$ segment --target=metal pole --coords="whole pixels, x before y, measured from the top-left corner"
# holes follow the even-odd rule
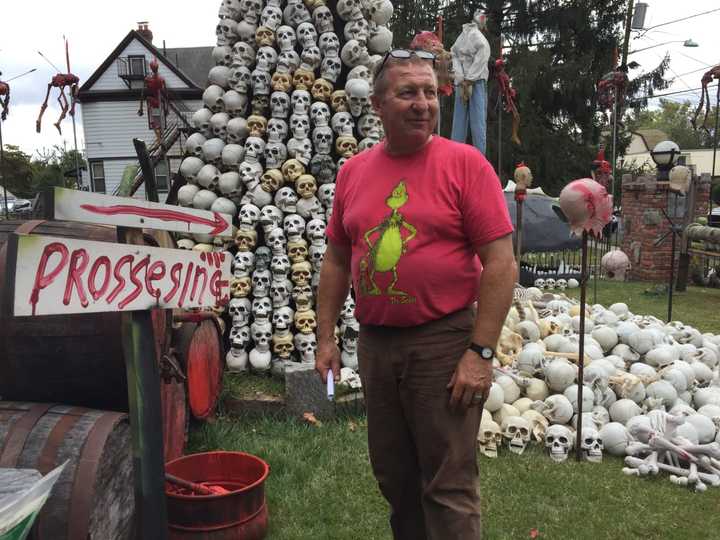
[[[615,98],[613,104],[613,119],[612,142],[612,168],[611,191],[613,206],[613,210],[616,203],[615,198],[616,164],[616,152],[617,130],[617,104],[618,96],[616,87],[616,93]]]
[[[5,218],[9,220],[9,213],[7,193],[7,189],[6,185],[7,181],[6,177],[4,173],[4,150],[2,136],[2,122],[0,119],[0,175],[2,178],[3,194],[4,198],[5,214]]]
[[[584,367],[584,349],[585,327],[586,296],[587,280],[588,236],[587,231],[583,231],[582,240],[582,256],[580,286],[580,316],[578,362],[578,391],[577,395],[578,405],[578,411],[576,428],[577,432],[576,455],[577,462],[582,460],[582,449],[580,443],[582,439],[583,389]]]
[[[629,50],[629,43],[631,30],[631,26],[634,7],[634,0],[629,0],[627,13],[625,25],[625,30],[623,44],[622,55],[622,59],[621,66],[626,68],[627,62],[627,58]]]
[[[80,172],[79,159],[77,143],[76,128],[76,123],[75,119],[74,114],[71,116],[72,120],[73,133],[75,156],[75,161],[76,183],[76,188],[81,190],[82,186],[82,182]]]
[[[712,194],[714,186],[716,158],[718,142],[718,137],[720,105],[720,83],[719,81],[716,100],[715,123],[713,138],[713,162],[712,166],[709,205],[708,215],[711,214],[713,202]]]
[[[523,218],[523,200],[518,198],[516,193],[516,259],[519,268],[521,257],[522,234]]]

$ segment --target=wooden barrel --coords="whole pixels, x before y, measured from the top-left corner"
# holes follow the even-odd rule
[[[126,414],[44,403],[11,402],[1,401],[0,406],[0,467],[33,468],[45,474],[67,459],[68,463],[36,521],[31,538],[38,540],[116,539],[121,540],[132,538],[134,514],[133,472],[130,428]]]
[[[213,317],[195,322],[185,322],[175,332],[173,339],[174,347],[187,376],[188,398],[190,411],[195,418],[205,419],[213,415],[222,389],[222,377],[225,364],[222,341],[222,334],[218,323]]]

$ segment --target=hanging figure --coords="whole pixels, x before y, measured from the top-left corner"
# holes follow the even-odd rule
[[[149,64],[152,74],[147,76],[144,80],[144,86],[141,93],[140,104],[138,111],[138,116],[143,116],[143,102],[147,100],[147,107],[148,111],[150,128],[154,131],[158,145],[162,140],[162,133],[168,111],[167,98],[167,90],[165,80],[158,72],[159,68],[159,64],[156,58],[152,59]]]
[[[717,65],[712,68],[703,74],[701,81],[701,99],[693,117],[692,122],[693,128],[697,129],[696,121],[699,114],[705,109],[705,111],[701,128],[709,134],[709,130],[706,125],[708,115],[710,111],[711,107],[708,89],[708,85],[712,82],[713,79],[720,81],[720,65]],[[720,84],[718,88],[717,98],[720,102]]]
[[[490,57],[490,45],[482,32],[486,27],[486,15],[480,10],[476,10],[473,16],[473,21],[464,25],[461,33],[451,48],[455,81],[455,98],[452,131],[451,138],[456,141],[465,143],[469,122],[473,144],[485,155],[486,147],[487,99],[488,61]]]
[[[5,121],[9,112],[10,94],[10,87],[9,83],[5,82],[0,79],[0,120]],[[0,72],[0,77],[2,76],[2,72]]]
[[[505,61],[501,58],[495,60],[493,74],[494,77],[497,81],[501,98],[504,104],[504,111],[511,113],[513,118],[511,139],[513,143],[520,145],[519,133],[520,118],[519,113],[515,104],[515,99],[517,95],[517,91],[511,86],[511,80],[505,69]]]
[[[79,77],[71,73],[70,68],[68,43],[65,39],[67,69],[67,73],[57,73],[51,80],[47,87],[47,91],[45,99],[41,107],[40,113],[36,122],[36,129],[37,133],[41,133],[41,125],[42,117],[47,107],[47,104],[52,88],[58,88],[60,92],[57,100],[61,108],[61,114],[56,123],[54,124],[60,134],[62,134],[60,124],[67,114],[74,118],[77,95],[79,88]],[[65,92],[65,87],[69,87],[70,99],[69,104]],[[60,70],[55,68],[59,72]]]

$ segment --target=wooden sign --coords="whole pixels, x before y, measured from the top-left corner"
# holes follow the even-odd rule
[[[7,285],[10,315],[20,316],[143,310],[155,307],[166,308],[194,308],[226,304],[229,299],[229,282],[231,275],[231,256],[227,253],[209,253],[126,244],[120,244],[34,235],[12,234],[8,240]]]
[[[48,212],[47,219],[53,219],[87,223],[112,225],[135,228],[145,228],[178,232],[208,234],[212,236],[232,237],[232,215],[127,198],[56,187],[46,193],[44,202]]]

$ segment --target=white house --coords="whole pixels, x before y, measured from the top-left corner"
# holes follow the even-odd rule
[[[645,166],[654,169],[655,165],[650,155],[651,150],[660,142],[669,138],[663,131],[655,129],[641,129],[632,133],[631,142],[622,158],[624,167],[635,168]],[[713,158],[713,149],[688,149],[682,148],[677,163],[693,168],[696,175],[704,173],[712,174]],[[720,151],[716,157],[715,174],[720,174]]]
[[[139,29],[130,31],[80,89],[78,98],[81,108],[88,170],[83,176],[83,184],[92,191],[112,194],[117,188],[127,167],[139,165],[132,138],[143,139],[149,148],[155,140],[155,134],[150,128],[147,107],[144,103],[144,116],[137,116],[145,76],[150,72],[148,65],[153,58],[158,59],[160,75],[165,79],[170,105],[166,126],[178,123],[183,132],[156,167],[156,177],[161,197],[167,192],[171,181],[170,172],[178,169],[188,120],[194,111],[202,107],[202,94],[206,84],[207,74],[212,66],[211,47],[175,48],[157,48],[152,41],[152,34],[145,23],[140,23]],[[142,187],[135,196],[144,197]]]

